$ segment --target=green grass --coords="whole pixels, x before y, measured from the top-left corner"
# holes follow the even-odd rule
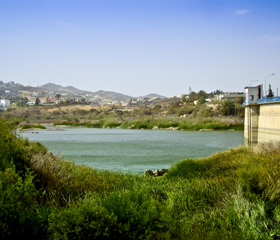
[[[85,166],[78,166],[71,162],[44,155],[34,155],[29,166],[40,177],[40,181],[45,187],[46,191],[45,196],[48,201],[53,201],[59,209],[71,208],[75,213],[84,201],[95,201],[94,205],[107,216],[115,216],[113,225],[128,239],[150,238],[163,239],[183,239],[187,238],[196,239],[214,239],[220,237],[224,239],[270,239],[273,234],[278,235],[280,209],[278,205],[280,198],[278,185],[280,152],[279,144],[274,143],[269,146],[265,145],[249,148],[244,146],[218,153],[203,159],[192,159],[184,160],[172,166],[163,178],[143,177],[134,175],[98,170]],[[52,214],[50,226],[52,232],[63,231],[64,228],[53,230],[56,217]],[[68,225],[75,222],[76,216],[71,220],[65,217]],[[57,214],[63,214],[63,210],[59,210]],[[80,225],[86,227],[87,221]]]
[[[45,239],[180,239],[277,239],[280,235],[280,187],[279,183],[280,173],[280,142],[273,142],[250,147],[242,146],[222,152],[216,153],[209,157],[200,159],[187,159],[174,164],[163,177],[150,177],[99,170],[83,165],[77,165],[70,161],[54,156],[40,144],[14,137],[13,133],[6,130],[5,123],[0,123],[0,131],[3,146],[1,158],[2,166],[0,174],[0,186],[1,190],[0,205],[1,224],[7,229],[13,229],[17,237],[28,235]],[[14,169],[12,161],[8,164],[8,159],[17,159],[17,163],[26,166],[29,170],[25,170],[25,174],[21,174],[22,168]],[[2,231],[2,239],[10,239],[9,231]],[[205,120],[204,124],[212,124],[210,120]],[[144,122],[149,126],[154,120]],[[17,148],[17,152],[11,150]],[[15,222],[13,216],[17,217]]]
[[[106,119],[104,120],[100,120],[93,122],[58,122],[54,124],[55,126],[66,125],[66,126],[79,127],[77,126],[92,128],[104,128],[108,127],[112,128],[117,127],[121,125],[122,124],[118,122],[114,119]]]

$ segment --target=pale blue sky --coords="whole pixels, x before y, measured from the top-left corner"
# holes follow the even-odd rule
[[[188,93],[190,87],[195,91],[204,90],[208,92],[218,89],[225,91],[243,91],[244,87],[254,80],[260,80],[252,84],[262,84],[267,74],[276,73],[267,79],[267,89],[270,82],[275,93],[280,86],[280,0],[265,1],[255,0],[140,0],[7,0],[0,0],[0,79],[5,82],[12,81],[27,85],[37,86],[37,80],[40,85],[50,82],[64,86],[72,85],[77,88],[90,91],[107,90],[134,96],[141,96],[151,93],[156,93],[166,96],[170,96],[180,93]]]

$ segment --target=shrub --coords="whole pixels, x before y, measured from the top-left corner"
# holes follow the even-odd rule
[[[192,108],[188,106],[184,106],[177,109],[177,116],[180,116],[186,114],[191,114],[193,112],[193,108]]]
[[[29,239],[34,239],[38,237],[43,238],[45,235],[42,224],[43,226],[44,218],[40,218],[40,214],[38,214],[37,209],[38,204],[37,203],[36,198],[39,192],[37,191],[33,182],[34,176],[31,172],[27,171],[23,178],[18,175],[15,171],[15,168],[7,168],[4,172],[0,172],[0,233],[1,239],[18,239],[23,237],[27,237]]]
[[[200,109],[199,112],[199,116],[202,117],[211,117],[213,115],[211,111],[208,107],[203,105]]]
[[[22,128],[22,130],[27,129],[33,128],[46,129],[46,127],[41,125],[26,125],[22,126],[21,130]]]
[[[52,112],[52,115],[62,115],[63,113],[57,110],[56,110]]]
[[[171,106],[170,106],[167,111],[167,114],[170,115],[177,113],[176,112],[176,108],[175,108]]]
[[[77,115],[84,115],[88,114],[88,112],[82,109],[78,109],[76,112]]]
[[[240,118],[244,118],[245,116],[245,107],[244,107],[240,104],[236,102],[235,102],[234,106],[235,104],[235,116],[238,116]]]
[[[14,126],[10,124],[6,123],[2,120],[0,118],[0,171],[12,166],[14,164],[16,168],[17,171],[24,170],[24,161],[26,158],[26,149],[24,149],[23,145],[23,141],[21,138],[17,138],[17,136],[14,131]]]
[[[145,239],[154,238],[160,234],[166,227],[163,220],[161,218],[161,211],[159,203],[156,201],[152,200],[145,189],[135,189],[124,193],[116,192],[109,195],[104,198],[102,205],[108,212],[117,216],[118,221],[127,229],[127,235],[128,239]]]
[[[144,108],[134,109],[133,110],[133,116],[144,116],[151,115],[152,113],[151,109],[146,107],[142,107]]]
[[[52,239],[118,239],[123,239],[123,233],[124,229],[117,221],[117,217],[108,213],[103,207],[98,205],[98,202],[93,199],[86,199],[88,200],[78,202],[78,203],[70,205],[58,211],[54,211],[50,214],[48,231],[52,237]]]
[[[222,101],[220,112],[225,115],[227,116],[232,115],[234,115],[235,111],[235,109],[234,102],[232,101],[224,101],[223,103]]]
[[[206,96],[201,96],[198,100],[198,104],[202,104],[206,102],[205,97]]]

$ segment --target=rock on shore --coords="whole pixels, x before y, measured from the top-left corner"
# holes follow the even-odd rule
[[[144,175],[147,176],[151,176],[156,177],[164,175],[168,170],[169,169],[162,169],[160,170],[156,169],[154,173],[152,170],[148,169],[146,169]]]

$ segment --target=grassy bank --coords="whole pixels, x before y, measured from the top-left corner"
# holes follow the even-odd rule
[[[1,146],[0,151],[0,231],[2,239],[28,236],[29,239],[104,239],[262,239],[277,239],[280,235],[280,190],[279,186],[280,168],[280,143],[260,144],[254,147],[240,147],[217,153],[209,157],[201,159],[187,159],[173,165],[163,177],[145,177],[94,169],[83,165],[79,166],[69,161],[55,157],[40,144],[31,142],[16,136],[12,128],[0,120],[0,141]]]
[[[198,130],[202,129],[225,130],[244,130],[244,123],[236,123],[229,118],[224,117],[222,118],[204,118],[194,117],[186,119],[175,118],[167,117],[163,118],[143,117],[141,118],[137,118],[130,120],[124,121],[126,120],[120,121],[113,118],[109,118],[105,120],[101,120],[93,122],[58,122],[54,124],[57,126],[61,125],[74,126],[80,126],[96,128],[115,128],[113,127],[136,129],[152,129],[155,127],[159,128],[157,129],[177,128],[184,130]]]
[[[36,129],[46,129],[46,127],[41,125],[24,125],[20,127],[21,130]]]

